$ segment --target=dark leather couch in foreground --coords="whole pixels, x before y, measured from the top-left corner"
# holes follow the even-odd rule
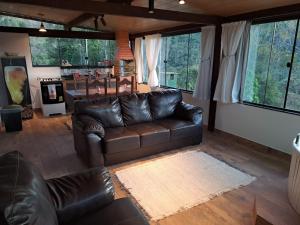
[[[95,168],[81,173],[48,180],[44,180],[32,164],[24,160],[23,156],[18,152],[13,152],[0,156],[0,210],[1,208],[0,221],[0,225],[102,225],[148,225],[148,223],[142,214],[128,198],[114,200],[114,190],[111,178],[108,172],[105,168]]]
[[[74,113],[72,117],[75,148],[79,156],[92,165],[98,165],[100,164],[109,165],[126,161],[168,150],[201,143],[202,139],[202,112],[200,108],[182,102],[182,95],[181,90],[168,90],[143,94],[134,94],[125,96],[101,99],[92,101],[79,101],[75,103]]]

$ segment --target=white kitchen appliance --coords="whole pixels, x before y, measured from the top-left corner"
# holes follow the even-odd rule
[[[40,79],[40,89],[41,105],[42,111],[44,116],[49,117],[47,116],[62,114],[66,114],[66,109],[64,96],[64,92],[63,83],[61,79],[62,78],[44,78]]]

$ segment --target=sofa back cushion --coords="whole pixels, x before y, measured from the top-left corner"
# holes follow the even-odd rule
[[[176,107],[182,100],[182,94],[180,90],[172,89],[167,90],[151,92],[149,95],[149,101],[152,115],[153,119],[161,119],[172,116],[174,114]]]
[[[45,182],[39,173],[31,163],[25,161],[22,155],[18,152],[12,152],[4,155],[0,156],[0,207],[1,213],[4,217],[9,225],[57,225],[58,223],[55,209],[50,196],[49,191]]]
[[[80,114],[84,114],[88,115],[101,122],[104,128],[106,128],[119,127],[124,126],[123,120],[121,112],[121,106],[120,106],[118,98],[108,98],[104,99],[100,100],[102,101],[90,102],[85,101],[77,102],[75,104],[75,114],[80,115]]]
[[[119,98],[121,104],[123,119],[126,126],[129,125],[145,122],[149,122],[152,121],[152,118],[149,104],[148,99],[148,94],[134,94],[130,95],[126,95]]]

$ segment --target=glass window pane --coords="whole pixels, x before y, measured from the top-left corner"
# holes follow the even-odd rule
[[[60,65],[58,42],[57,38],[37,37],[30,37],[30,43],[32,59],[32,64],[35,66],[56,66]]]
[[[264,104],[265,90],[269,65],[270,57],[273,35],[274,23],[266,23],[268,24],[252,25],[251,27],[250,36],[250,40],[247,66],[246,77],[245,81],[244,88],[243,100],[246,101],[260,104]]]
[[[184,34],[186,35],[181,35],[168,37],[167,46],[167,55],[166,59],[167,63],[166,68],[166,86],[182,89],[186,89],[187,85],[187,70],[188,48],[188,44],[189,34]]]
[[[33,20],[20,18],[16,17],[1,15],[0,16],[0,26],[18,27],[35,28],[39,28],[41,23],[40,21]],[[46,29],[51,29],[62,30],[64,29],[63,25],[56,24],[43,22]]]
[[[201,33],[192,33],[194,34],[190,34],[189,53],[189,57],[188,61],[189,64],[188,69],[188,73],[187,90],[194,90],[198,73],[199,69],[200,61],[200,49],[201,37]]]
[[[77,39],[61,38],[59,41],[61,57],[61,60],[68,60],[69,63],[73,65],[85,65],[86,47],[86,40],[84,39]]]
[[[267,81],[265,100],[264,104],[276,107],[284,108],[284,103],[287,85],[288,80],[288,76],[290,68],[286,64],[291,61],[292,52],[294,43],[296,28],[297,20],[293,20],[289,21],[275,22],[273,41],[270,62],[269,67],[269,71]]]
[[[294,58],[292,68],[292,72],[291,74],[289,87],[287,99],[286,108],[291,110],[300,111],[300,29],[298,29],[297,39],[295,49]]]
[[[167,43],[167,39],[168,38],[164,37],[162,38],[162,42],[160,54],[158,61],[158,66],[160,85],[165,86],[166,86],[165,71],[166,66],[165,61],[166,53],[167,47],[166,49]]]
[[[88,57],[89,65],[97,65],[98,63],[99,62],[107,60],[112,60],[114,59],[114,55],[115,49],[114,50],[115,45],[111,42],[115,42],[114,41],[108,40],[87,40],[88,52]]]

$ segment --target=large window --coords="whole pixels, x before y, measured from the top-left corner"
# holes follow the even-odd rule
[[[195,84],[198,73],[200,58],[200,41],[201,37],[200,33],[191,33],[193,34],[188,34],[165,37],[163,39],[162,47],[160,56],[158,69],[159,71],[160,84],[164,86],[182,89],[191,91],[195,89]]]
[[[3,15],[0,15],[0,24],[1,26],[16,27],[34,28],[38,28],[39,27],[41,22],[39,21],[34,20],[26,19],[15,17]],[[46,29],[50,29],[63,30],[64,28],[64,26],[59,24],[48,23],[44,22],[44,27],[45,25]]]
[[[30,37],[30,42],[33,66],[60,66],[62,61],[63,60],[67,60],[71,65],[78,66],[87,65],[95,66],[99,62],[107,60],[113,60],[115,51],[115,41],[111,40],[100,40],[80,39],[58,38],[32,37]]]
[[[58,40],[57,38],[53,38],[41,37],[40,38],[34,37],[30,37],[30,43],[32,58],[32,64],[35,66],[56,66],[60,65],[60,61],[59,48]]]
[[[251,27],[249,51],[247,68],[243,98],[244,101],[260,105],[267,106],[284,110],[300,111],[300,41],[299,20],[290,20],[288,21],[284,21],[253,25]]]
[[[199,68],[200,58],[200,49],[201,33],[190,33],[192,34],[187,34],[172,36],[162,37],[162,45],[158,61],[157,72],[159,77],[160,85],[162,86],[181,89],[190,91],[194,90]],[[145,46],[145,42],[141,42],[143,43],[142,51],[143,51],[144,68],[143,79],[146,83],[148,79],[148,68],[147,64]]]

